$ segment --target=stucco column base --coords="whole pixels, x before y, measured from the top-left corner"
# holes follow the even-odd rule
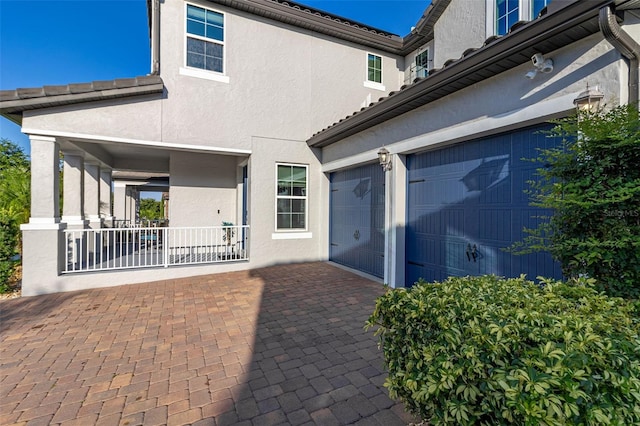
[[[64,265],[65,251],[63,234],[64,224],[49,225],[46,229],[34,229],[33,225],[28,224],[22,227],[23,245],[23,253],[22,264],[23,268],[22,287],[22,296],[30,296],[58,292],[62,290],[60,279],[60,272]]]
[[[114,226],[114,224],[115,216],[104,216],[106,217],[102,217],[103,228],[104,227],[113,228]]]
[[[103,227],[103,220],[101,217],[95,216],[90,216],[88,220],[88,222],[87,227],[91,229],[99,229]]]
[[[67,229],[74,230],[78,230],[85,229],[87,228],[89,224],[89,220],[84,219],[68,218],[63,216],[62,218],[62,222],[63,222],[67,225]]]

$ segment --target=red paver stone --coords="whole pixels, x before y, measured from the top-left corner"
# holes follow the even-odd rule
[[[255,270],[0,301],[0,424],[33,422],[70,425],[205,424],[213,426],[244,422],[251,424],[287,423],[296,425],[314,422],[325,424],[405,424],[411,419],[399,405],[389,400],[385,389],[381,355],[373,333],[363,331],[363,324],[374,308],[375,298],[385,292],[381,285],[322,262],[269,267]]]

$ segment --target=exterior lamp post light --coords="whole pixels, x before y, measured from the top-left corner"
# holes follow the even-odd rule
[[[596,85],[595,89],[590,88],[587,83],[587,87],[585,91],[581,92],[578,96],[573,102],[576,107],[578,114],[595,112],[599,111],[601,106],[601,102],[604,97],[604,94],[600,92]]]
[[[391,154],[389,152],[386,148],[383,147],[378,151],[377,155],[378,155],[379,162],[385,172],[391,170],[392,168],[391,158]]]

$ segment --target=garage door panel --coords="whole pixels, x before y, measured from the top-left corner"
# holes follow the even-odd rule
[[[558,143],[541,132],[549,126],[541,126],[467,142],[424,153],[411,155],[407,157],[408,178],[407,269],[406,282],[412,284],[422,273],[426,277],[487,274],[515,276],[525,273],[534,279],[536,275],[561,277],[559,266],[545,253],[517,257],[503,249],[524,237],[522,226],[535,227],[539,220],[536,216],[546,213],[529,206],[529,196],[523,192],[529,188],[528,181],[536,178],[536,169],[539,164],[524,160],[538,156],[538,147],[549,148]],[[414,240],[420,241],[429,239],[434,244],[414,244]],[[475,262],[471,252],[476,254]]]
[[[330,260],[379,277],[383,276],[384,261],[383,257],[384,251],[384,175],[379,165],[373,164],[330,174]]]
[[[496,243],[500,243],[504,245],[509,245],[513,240],[513,231],[511,227],[504,225],[512,223],[512,210],[505,208],[498,209],[494,208],[487,208],[478,210],[478,237],[483,241]]]

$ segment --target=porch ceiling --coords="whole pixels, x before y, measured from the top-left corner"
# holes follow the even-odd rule
[[[86,139],[75,137],[57,137],[62,152],[77,153],[83,156],[86,162],[90,162],[115,171],[168,174],[171,152],[190,152],[208,155],[221,155],[233,158],[249,156],[251,152],[246,150],[231,149],[193,145],[171,143],[125,140],[117,141],[109,140]]]
[[[166,148],[134,145],[129,143],[122,142],[100,141],[101,142],[73,139],[60,139],[60,146],[62,151],[75,152],[82,151],[85,161],[97,163],[104,167],[112,168],[114,170],[143,172],[156,173],[169,173],[169,162],[171,150]]]

